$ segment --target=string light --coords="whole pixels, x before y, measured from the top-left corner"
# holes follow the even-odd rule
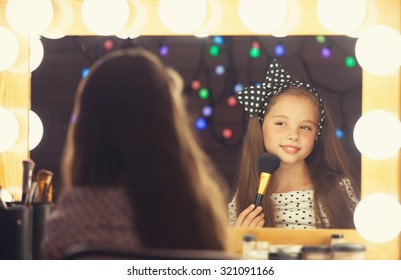
[[[326,37],[322,35],[317,35],[315,38],[318,43],[322,44],[326,42]]]
[[[249,51],[249,53],[250,57],[254,58],[258,58],[260,55],[260,50],[258,48],[252,47],[251,47]]]
[[[110,51],[113,49],[114,45],[114,44],[113,40],[109,39],[108,39],[104,41],[103,46],[105,50]]]
[[[227,104],[231,107],[233,107],[237,105],[237,101],[235,97],[233,96],[231,96],[227,98]]]
[[[274,50],[276,55],[276,56],[280,57],[284,55],[285,53],[285,49],[283,45],[282,44],[278,44],[278,46],[277,44]]]
[[[233,134],[232,130],[228,128],[226,128],[222,130],[222,137],[227,140],[228,139],[232,138]]]
[[[201,87],[201,82],[198,80],[194,80],[191,82],[191,86],[193,90],[199,90]]]
[[[84,78],[82,79],[86,78],[90,71],[90,68],[87,67],[85,68],[81,71],[81,78]]]
[[[215,73],[220,76],[225,74],[225,67],[222,65],[217,65],[215,68]]]
[[[207,127],[207,123],[205,119],[203,118],[198,118],[196,121],[195,126],[197,130],[203,130]]]
[[[335,129],[335,130],[337,138],[342,139],[343,139],[344,135],[344,133],[342,129],[338,128]]]
[[[207,105],[208,106],[204,106],[202,109],[202,113],[204,117],[209,117],[213,114],[213,110],[211,106]]]
[[[213,39],[214,44],[218,45],[222,45],[224,42],[224,38],[221,36],[214,36]]]
[[[161,56],[163,56],[164,57],[168,55],[169,53],[169,49],[167,45],[162,45],[159,50],[160,57]]]
[[[208,89],[206,88],[201,88],[199,91],[199,95],[200,99],[204,100],[209,98],[209,94],[210,94]]]
[[[218,56],[220,52],[220,48],[216,45],[212,45],[209,49],[209,53],[212,57],[216,57]]]
[[[235,87],[233,88],[235,93],[238,93],[244,89],[244,88],[243,84],[239,83],[237,83],[233,86]]]
[[[356,66],[356,62],[355,58],[351,56],[347,56],[345,60],[345,65],[349,68],[354,68]]]
[[[331,49],[328,47],[323,47],[321,51],[321,53],[322,57],[327,58],[331,57]]]

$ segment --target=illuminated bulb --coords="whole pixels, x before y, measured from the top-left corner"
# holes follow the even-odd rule
[[[331,49],[328,47],[323,47],[321,51],[321,53],[322,57],[327,58],[331,57]]]
[[[74,21],[74,11],[72,7],[71,1],[59,0],[52,0],[53,6],[54,6],[54,10],[58,10],[57,16],[50,26],[46,29],[45,33],[41,33],[41,36],[51,39],[59,39],[65,37],[65,35],[70,29]]]
[[[214,44],[219,45],[223,44],[224,42],[224,38],[221,36],[214,36],[213,39]]]
[[[367,29],[363,32],[361,34],[357,40],[355,50],[356,58],[363,69],[370,73],[378,75],[387,75],[396,71],[399,67],[401,63],[401,36],[398,31],[390,27],[382,25],[378,25]]]
[[[326,37],[322,35],[317,35],[315,38],[318,43],[325,43],[326,41]]]
[[[90,71],[90,68],[87,67],[85,68],[81,71],[81,76],[82,78],[86,78]]]
[[[260,55],[260,50],[261,49],[257,48],[252,47],[251,49],[250,47],[249,53],[250,57],[255,58],[259,57]]]
[[[283,45],[282,44],[278,44],[278,46],[277,44],[274,50],[277,57],[278,56],[279,57],[284,55],[285,53],[285,49]]]
[[[206,120],[203,118],[198,118],[195,125],[196,129],[200,130],[204,130],[207,126]]]
[[[44,53],[44,48],[39,36],[31,36],[30,39],[30,55],[29,57],[30,61],[29,68],[31,72],[32,72],[38,68],[41,63],[43,59]]]
[[[201,88],[199,91],[199,97],[204,100],[205,98],[206,100],[209,96],[209,90],[206,88]]]
[[[4,152],[8,150],[13,147],[13,146],[16,142],[18,138],[19,132],[19,125],[18,121],[16,117],[9,109],[2,107],[0,107],[0,136],[1,134],[0,141],[0,153]]]
[[[288,11],[288,0],[282,0],[278,1],[276,0],[239,0],[239,4],[238,6],[240,19],[243,24],[250,30],[256,33],[263,34],[267,34],[272,33],[280,29],[280,28],[285,22],[287,17]]]
[[[205,106],[204,108],[203,106],[202,113],[205,117],[210,117],[212,115],[213,111],[213,110],[211,106]]]
[[[38,115],[30,109],[29,114],[29,150],[33,150],[40,142],[43,136],[43,131],[44,131],[42,122]]]
[[[399,149],[401,144],[401,124],[395,115],[389,112],[381,110],[372,110],[362,115],[356,123],[353,132],[354,141],[357,148],[363,155],[371,159],[378,160],[386,159],[395,155]]]
[[[225,67],[222,65],[217,65],[215,68],[215,73],[218,75],[223,75],[225,72]]]
[[[128,38],[132,39],[140,36],[141,33],[148,21],[148,17],[149,17],[147,8],[142,0],[127,0],[130,8],[130,15],[127,22],[125,26],[116,36],[123,39],[128,39]]]
[[[6,6],[6,17],[9,23],[14,30],[22,34],[27,35],[38,35],[45,31],[49,26],[52,21],[54,13],[52,1],[50,0],[8,0]]]
[[[219,54],[220,50],[218,46],[216,45],[212,45],[209,49],[209,54],[213,57],[217,57]]]
[[[1,71],[5,70],[14,65],[18,58],[19,52],[19,45],[17,37],[12,31],[2,26],[0,26],[0,43],[1,41],[0,48],[0,71]]]
[[[167,45],[162,45],[159,50],[159,54],[162,56],[167,56],[169,52],[169,49]]]
[[[244,88],[243,84],[239,83],[238,83],[234,85],[234,92],[237,93],[238,93],[244,89]]]
[[[252,48],[256,48],[259,49],[260,47],[260,43],[257,41],[252,41],[251,46]]]
[[[128,21],[129,17],[129,6],[127,0],[84,0],[82,4],[81,10],[82,14],[82,18],[87,28],[96,34],[107,36],[116,34],[123,29]]]
[[[228,96],[227,103],[230,107],[233,107],[237,105],[237,101],[235,97],[234,96],[230,96],[229,98]]]
[[[205,0],[194,0],[190,1],[174,0],[159,0],[158,10],[159,16],[161,20],[165,27],[174,32],[180,34],[184,34],[188,33],[191,34],[201,27],[201,26],[205,20],[207,12],[207,5]]]
[[[222,133],[222,137],[225,139],[229,139],[232,138],[233,134],[232,130],[227,128],[223,129]]]
[[[401,207],[398,201],[388,194],[380,193],[374,193],[363,198],[358,204],[354,212],[354,222],[356,229],[360,235],[370,242],[379,243],[385,243],[397,237],[401,229]]]
[[[217,0],[206,0],[207,6],[207,14],[206,18],[200,28],[196,30],[195,36],[198,37],[208,37],[210,33],[212,33],[221,23],[223,16],[223,10],[221,1]]]
[[[201,84],[199,80],[194,80],[191,82],[191,86],[193,90],[199,90],[201,86]]]
[[[351,56],[347,56],[345,60],[345,65],[349,68],[354,68],[356,66],[356,62],[355,58]]]
[[[342,129],[338,128],[336,128],[335,131],[336,135],[338,139],[342,139],[344,137],[344,133]]]
[[[318,0],[317,7],[317,13],[319,20],[326,29],[334,33],[339,34],[346,34],[354,32],[357,28],[361,26],[365,18],[367,11],[366,0],[335,0],[337,1],[329,0]]]
[[[109,39],[108,39],[104,41],[103,46],[107,51],[109,51],[113,49],[114,45],[114,44],[113,40]]]

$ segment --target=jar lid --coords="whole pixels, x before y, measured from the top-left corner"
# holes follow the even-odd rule
[[[255,241],[256,239],[256,235],[252,234],[245,234],[243,237],[243,241],[249,242],[251,241]]]
[[[342,234],[333,234],[332,233],[331,238],[344,238],[344,235]]]
[[[355,252],[364,251],[366,250],[366,246],[364,244],[360,243],[340,243],[332,246],[332,250],[334,251],[341,252]]]
[[[329,253],[331,251],[331,247],[329,246],[324,245],[320,246],[304,246],[302,249],[303,252],[306,253],[312,253],[310,252],[317,253]]]
[[[269,252],[268,257],[269,260],[298,260],[302,259],[302,257],[301,253],[293,253],[275,252]]]

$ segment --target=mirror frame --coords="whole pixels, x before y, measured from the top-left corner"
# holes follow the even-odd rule
[[[25,73],[17,74],[7,72],[0,72],[0,105],[12,109],[18,110],[22,109],[27,114],[22,114],[20,122],[22,125],[17,147],[8,152],[0,154],[0,184],[8,188],[22,185],[22,172],[21,161],[29,157],[29,153],[27,141],[28,129],[27,123],[30,106],[30,75],[27,65]],[[400,235],[392,241],[382,244],[376,244],[365,241],[355,230],[320,229],[316,230],[287,230],[276,228],[250,229],[241,229],[229,228],[229,236],[231,245],[230,249],[235,252],[241,252],[242,236],[245,232],[255,232],[258,238],[267,240],[274,244],[328,244],[331,233],[344,233],[347,241],[364,242],[367,246],[367,259],[400,259],[401,251]],[[362,78],[362,114],[374,109],[386,110],[400,116],[401,108],[401,79],[399,69],[394,76],[376,76],[363,71]],[[400,179],[401,161],[399,152],[395,157],[385,160],[375,161],[362,156],[361,161],[361,179],[362,197],[377,192],[382,192],[394,195],[400,202],[400,194],[401,184]],[[290,5],[299,15],[299,20],[297,24],[287,35],[336,35],[326,30],[320,23],[317,16],[316,9],[318,0],[288,0]],[[368,8],[368,19],[366,25],[383,24],[401,31],[401,4],[399,0],[367,0]],[[222,18],[220,23],[209,35],[255,35],[241,23],[238,12],[238,0],[214,0],[221,5]],[[164,27],[159,18],[157,10],[158,0],[141,0],[148,12],[148,21],[140,35],[176,35]],[[66,35],[93,35],[84,24],[80,16],[82,0],[70,0],[75,17],[71,27]],[[0,25],[9,26],[4,17],[7,0],[0,0]],[[62,12],[57,3],[54,7],[54,19],[52,25],[55,25]],[[27,59],[30,51],[25,46],[20,55],[19,60]],[[19,36],[21,41],[26,43],[27,37]],[[5,98],[6,95],[12,95],[12,98]],[[208,0],[209,7],[213,0],[209,0]],[[369,20],[373,17],[373,23]]]

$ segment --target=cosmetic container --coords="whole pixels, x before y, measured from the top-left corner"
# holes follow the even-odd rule
[[[272,245],[270,246],[269,255],[269,260],[301,260],[302,258],[302,245]]]
[[[331,247],[329,246],[304,246],[302,249],[302,258],[305,260],[328,260],[332,259],[332,254]]]
[[[242,258],[245,259],[251,259],[250,253],[253,251],[256,245],[256,235],[252,234],[246,234],[243,236],[242,251]]]
[[[333,259],[336,260],[361,260],[365,259],[366,251],[366,247],[364,244],[360,243],[340,243],[332,246]]]
[[[342,234],[332,234],[331,237],[331,244],[332,246],[339,243],[343,243],[344,241],[344,235]]]

